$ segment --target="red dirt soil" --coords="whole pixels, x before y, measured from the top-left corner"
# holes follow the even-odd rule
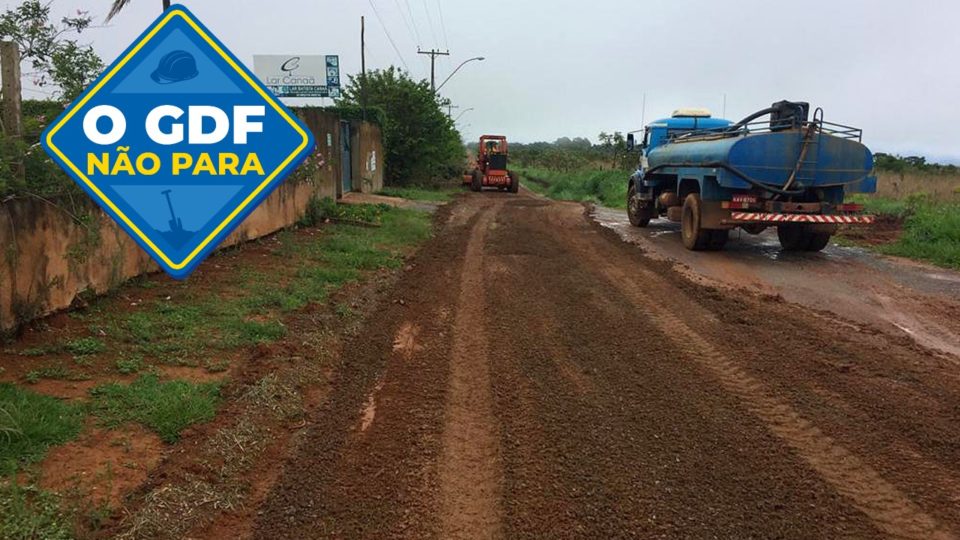
[[[495,192],[464,196],[452,206],[448,223],[414,260],[415,267],[345,347],[330,396],[311,414],[301,440],[257,513],[253,538],[389,537],[663,537],[954,538],[960,530],[960,443],[960,379],[956,359],[893,336],[765,296],[700,285],[588,220],[581,206]]]
[[[128,425],[116,430],[108,430],[95,428],[89,429],[75,441],[51,449],[42,463],[40,484],[42,488],[71,497],[81,497],[93,505],[106,504],[115,509],[122,504],[122,496],[138,486],[147,478],[148,471],[154,468],[161,458],[164,446],[158,436],[137,425]]]

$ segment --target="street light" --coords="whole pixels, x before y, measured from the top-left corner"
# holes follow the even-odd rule
[[[468,112],[475,110],[474,108],[467,108],[460,113],[456,119],[454,119],[454,123],[458,122],[462,116]]]
[[[463,66],[472,61],[483,61],[486,59],[483,57],[475,57],[464,61],[436,88],[435,92],[439,92],[442,87],[460,70]]]

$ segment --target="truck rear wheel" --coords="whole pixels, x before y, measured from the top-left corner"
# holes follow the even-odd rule
[[[471,186],[472,191],[478,192],[482,191],[483,173],[479,170],[474,170],[472,179]]]
[[[681,217],[681,229],[683,244],[688,250],[699,251],[708,249],[714,236],[714,231],[702,228],[701,221],[701,199],[699,193],[689,193],[684,200]],[[723,231],[725,237],[727,231]]]
[[[818,252],[824,249],[829,243],[832,234],[827,232],[811,232],[809,242],[806,247],[806,251],[813,252]]]
[[[511,193],[518,193],[519,189],[519,178],[516,172],[511,171],[508,173],[511,183],[509,189]]]
[[[638,227],[646,227],[649,223],[652,217],[652,210],[649,205],[645,205],[637,193],[636,185],[634,184],[629,187],[627,198],[627,211],[629,220],[632,225]]]
[[[723,249],[729,237],[729,231],[725,229],[720,229],[716,230],[709,230],[710,236],[707,249],[714,251],[719,251]]]
[[[792,224],[787,225],[780,225],[776,228],[783,251],[797,251],[818,252],[824,249],[829,243],[833,232],[815,231],[809,225]]]
[[[781,246],[784,251],[805,251],[809,243],[809,231],[802,225],[792,224],[786,225],[778,225],[777,229],[777,233]]]

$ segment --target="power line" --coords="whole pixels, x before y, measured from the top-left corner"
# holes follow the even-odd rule
[[[421,46],[418,32],[408,19],[407,15],[400,3],[400,0],[395,0],[395,4],[407,30],[409,38],[417,44],[418,50]]]
[[[395,0],[396,6],[407,29],[408,33],[412,40],[416,42],[418,48],[421,44],[418,39],[416,39],[412,28],[408,20],[406,15],[403,11],[403,9],[400,4],[400,0]]]
[[[30,92],[39,94],[44,95],[51,96],[55,95],[55,92],[49,91],[33,88],[24,87],[20,89],[23,92]]]
[[[438,46],[439,42],[435,31],[431,14],[426,0],[422,0],[424,8],[427,18],[432,38],[434,42],[434,46]]]
[[[404,0],[416,37],[418,47],[422,46],[422,41],[420,35],[417,24],[410,5],[409,0]]]
[[[373,10],[388,40],[391,44],[401,62],[407,71],[407,73],[411,71],[404,58],[389,32],[384,22],[372,0],[367,0]]]
[[[442,9],[441,1],[437,0],[437,6],[444,43],[445,48],[449,49],[449,43],[445,26],[445,22]]]
[[[422,40],[418,25],[410,4],[410,0],[404,0],[408,15],[416,37],[417,44],[418,50],[422,48]],[[423,61],[422,65],[423,65],[425,70],[429,69],[426,59],[421,57]]]

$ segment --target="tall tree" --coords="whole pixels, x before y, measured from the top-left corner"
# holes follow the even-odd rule
[[[415,81],[402,71],[392,67],[387,69],[368,72],[363,82],[367,106],[382,109],[385,114],[383,129],[386,158],[386,183],[394,185],[425,183],[447,180],[461,173],[465,159],[461,138],[452,121],[442,110],[427,81]],[[359,107],[361,94],[361,76],[351,76],[338,106]]]
[[[39,0],[27,0],[15,8],[0,13],[0,39],[12,41],[18,44],[23,60],[29,62],[33,70],[30,74],[38,86],[54,85],[59,88],[59,97],[68,101],[78,96],[83,90],[104,69],[100,59],[89,45],[80,45],[76,40],[68,38],[69,34],[80,34],[90,26],[92,19],[87,12],[78,11],[76,17],[63,17],[58,25],[50,21],[50,2],[43,3]]]

